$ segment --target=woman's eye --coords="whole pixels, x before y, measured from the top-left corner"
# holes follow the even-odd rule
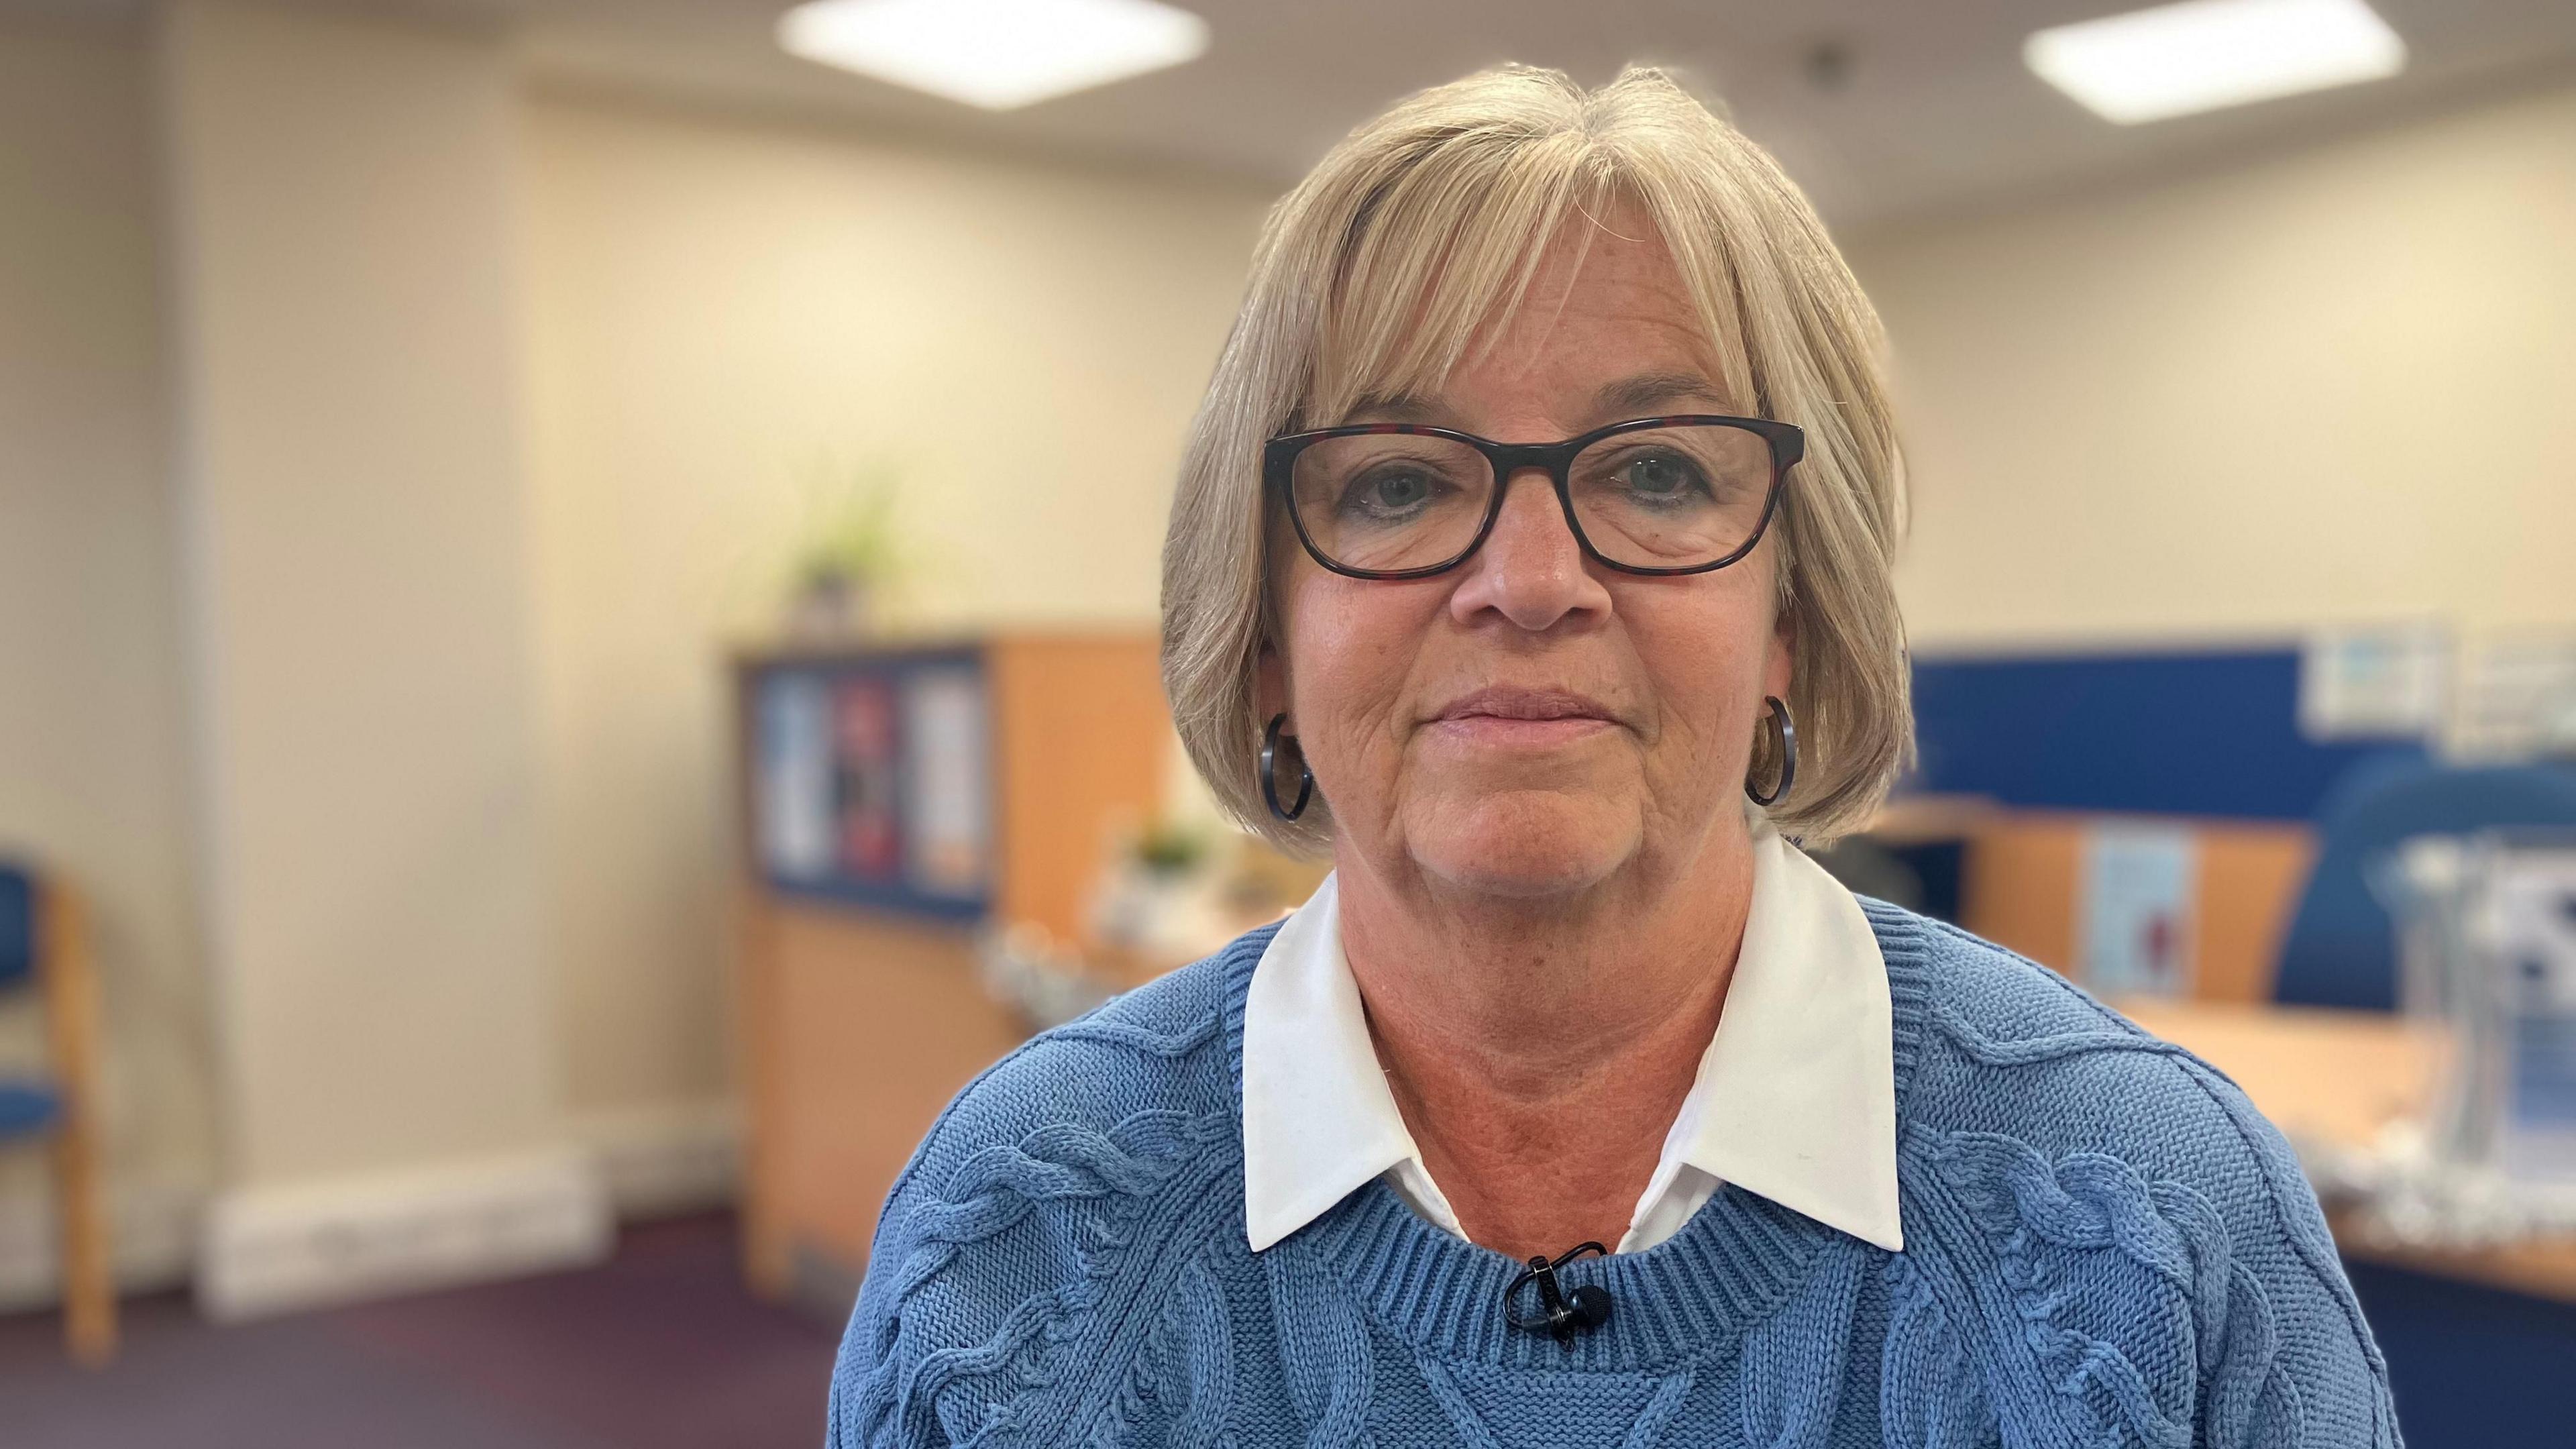
[[[1363,512],[1379,516],[1398,515],[1419,509],[1432,498],[1436,488],[1434,480],[1426,474],[1412,470],[1383,470],[1360,479],[1350,493],[1350,502]]]
[[[1686,460],[1668,453],[1646,453],[1631,459],[1622,469],[1622,480],[1631,492],[1645,499],[1657,501],[1675,499],[1703,487],[1699,472]]]

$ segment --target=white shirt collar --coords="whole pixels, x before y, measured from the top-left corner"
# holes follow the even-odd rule
[[[1667,1239],[1727,1181],[1891,1252],[1902,1249],[1896,1181],[1892,1006],[1877,940],[1852,894],[1755,815],[1753,897],[1723,1014],[1618,1251],[1636,1251]],[[1330,878],[1281,926],[1255,968],[1246,1000],[1242,1061],[1247,1238],[1256,1252],[1278,1243],[1381,1174],[1423,1216],[1454,1234],[1460,1229],[1399,1112],[1371,1043],[1361,998],[1342,950],[1335,881]]]

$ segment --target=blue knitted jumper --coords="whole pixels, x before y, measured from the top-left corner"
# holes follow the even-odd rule
[[[2045,970],[1951,927],[1865,901],[1892,983],[1903,1253],[1892,1254],[1729,1186],[1664,1244],[1567,1269],[1614,1295],[1609,1323],[1567,1345],[1506,1325],[1502,1295],[1521,1265],[1431,1226],[1377,1180],[1262,1254],[1246,1245],[1239,1077],[1243,1000],[1272,927],[1029,1043],[971,1084],[940,1119],[891,1193],[831,1388],[830,1445],[1469,1446],[1758,1446],[1762,1449],[2328,1446],[2391,1449],[2399,1442],[2382,1366],[2315,1202],[2283,1140],[2216,1070],[2142,1033]]]

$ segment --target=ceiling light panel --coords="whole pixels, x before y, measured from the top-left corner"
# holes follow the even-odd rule
[[[991,110],[1012,109],[1190,61],[1206,50],[1209,29],[1199,16],[1153,0],[816,0],[783,14],[776,30],[782,48],[800,57]]]
[[[2394,75],[2406,64],[2405,43],[2363,0],[2190,0],[2036,32],[2024,42],[2024,60],[2032,71],[2094,112],[2118,124],[2135,124]]]

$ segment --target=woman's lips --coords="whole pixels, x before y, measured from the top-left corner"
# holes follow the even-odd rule
[[[1561,746],[1615,728],[1610,721],[1590,716],[1573,716],[1545,719],[1526,719],[1487,715],[1467,715],[1437,719],[1428,728],[1437,736],[1473,747],[1539,749]]]
[[[1464,744],[1508,748],[1545,748],[1569,743],[1615,727],[1617,722],[1608,708],[1586,696],[1565,691],[1498,686],[1480,689],[1449,703],[1425,726],[1439,736]]]

